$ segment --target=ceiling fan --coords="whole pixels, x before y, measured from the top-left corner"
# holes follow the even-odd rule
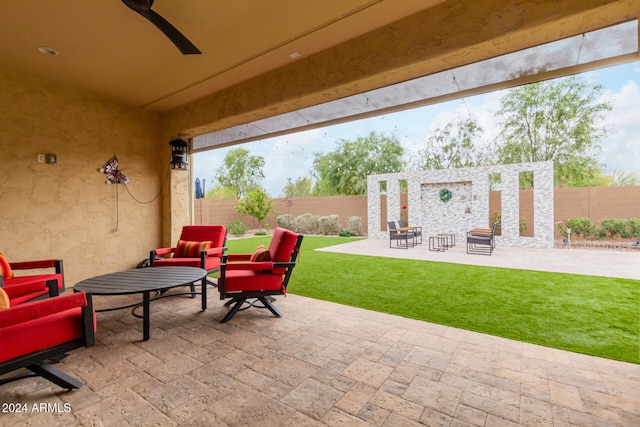
[[[172,43],[178,48],[183,55],[196,54],[201,54],[201,51],[194,45],[181,33],[171,24],[156,12],[151,10],[154,0],[121,0],[125,5],[148,20],[167,36]]]

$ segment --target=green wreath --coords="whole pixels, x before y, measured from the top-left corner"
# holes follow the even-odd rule
[[[447,189],[443,189],[439,191],[439,195],[440,199],[441,200],[446,203],[447,202],[451,199],[453,195],[451,191]]]

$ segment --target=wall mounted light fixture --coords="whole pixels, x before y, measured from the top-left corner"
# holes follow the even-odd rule
[[[189,143],[181,139],[175,139],[168,142],[172,147],[172,154],[170,163],[172,169],[177,170],[188,170],[189,164],[187,160],[187,150],[189,146]]]

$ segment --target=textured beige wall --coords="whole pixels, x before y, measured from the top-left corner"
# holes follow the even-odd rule
[[[162,199],[148,204],[139,204],[132,199],[123,186],[105,185],[105,176],[97,170],[111,155],[117,154],[122,170],[131,180],[128,186],[132,194],[141,201],[149,201],[158,193],[168,165],[168,140],[159,137],[159,115],[121,106],[110,101],[52,83],[26,77],[0,69],[0,232],[0,250],[14,261],[48,258],[63,258],[68,287],[86,277],[132,267],[161,241]],[[37,153],[55,153],[58,157],[58,165],[37,164]],[[116,211],[116,189],[119,195]]]

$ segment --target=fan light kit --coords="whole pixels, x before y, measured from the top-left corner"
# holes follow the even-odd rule
[[[170,23],[157,13],[151,9],[154,0],[121,0],[125,5],[142,16],[163,32],[168,39],[178,48],[183,55],[196,54],[201,54],[201,51],[194,45]]]

